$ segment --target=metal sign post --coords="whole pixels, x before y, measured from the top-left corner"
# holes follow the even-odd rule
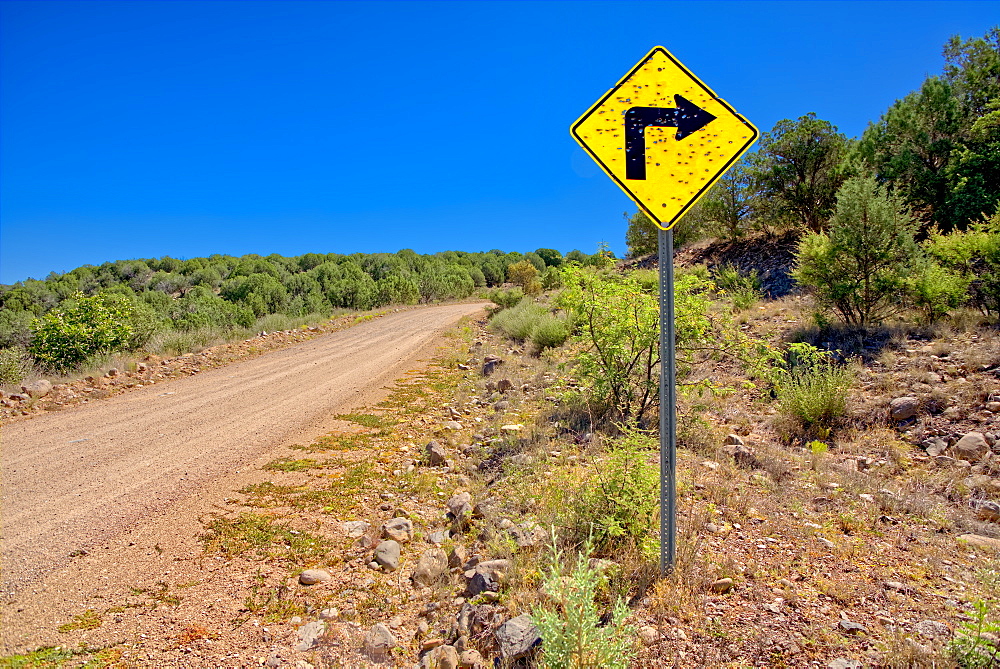
[[[662,47],[655,47],[569,128],[572,136],[659,228],[660,313],[661,543],[660,572],[665,573],[674,566],[675,554],[676,390],[672,228],[757,139],[759,131]]]
[[[674,313],[673,242],[673,230],[659,230],[658,237],[660,328],[660,498],[660,572],[665,575],[674,567],[676,553],[676,509],[675,502],[676,480],[676,379]]]

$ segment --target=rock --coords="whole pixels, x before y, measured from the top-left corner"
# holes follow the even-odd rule
[[[840,619],[838,623],[839,629],[848,634],[868,633],[868,630],[864,626],[846,619]]]
[[[500,583],[490,574],[474,571],[467,586],[467,594],[470,599],[486,592],[497,592],[500,587]]]
[[[511,564],[510,560],[504,559],[496,559],[492,560],[484,561],[478,563],[475,568],[477,572],[487,574],[492,578],[498,582],[503,582],[507,574],[511,568]]]
[[[511,381],[505,378],[497,381],[497,391],[501,393],[507,393],[513,389],[513,385]]]
[[[860,661],[843,658],[836,658],[826,665],[827,669],[863,669],[863,665]]]
[[[736,434],[729,434],[726,438],[724,444],[727,445],[745,445],[743,438]]]
[[[398,517],[391,520],[383,525],[383,536],[387,539],[391,539],[400,543],[407,543],[412,539],[413,531],[413,526],[411,521],[406,518]]]
[[[302,626],[298,629],[299,643],[295,646],[295,650],[300,651],[307,651],[313,648],[318,640],[326,631],[326,624],[321,621],[314,621]]]
[[[340,618],[340,613],[338,609],[332,607],[321,610],[320,615],[321,620],[336,620]]]
[[[1000,402],[994,401],[986,403],[985,408],[989,411],[995,413],[1000,413]]]
[[[428,542],[437,545],[442,544],[450,538],[450,531],[446,529],[444,530],[439,530],[428,534],[426,538]]]
[[[366,635],[364,642],[364,649],[371,659],[377,662],[383,662],[389,659],[392,649],[397,645],[397,641],[393,634],[385,625],[378,623],[373,626]]]
[[[467,492],[462,492],[454,495],[446,504],[449,511],[454,518],[463,518],[471,514],[473,509],[471,495]]]
[[[896,423],[907,420],[916,416],[919,406],[919,400],[915,397],[900,397],[892,400],[889,405],[889,416],[890,420]]]
[[[459,660],[459,664],[461,668],[477,669],[484,666],[483,659],[479,651],[472,649],[468,649],[461,652]]]
[[[345,534],[350,538],[357,538],[363,536],[370,528],[370,524],[364,521],[350,521],[343,523],[342,528]]]
[[[468,558],[468,550],[462,544],[456,544],[451,549],[448,555],[448,564],[449,568],[461,568]]]
[[[883,583],[883,588],[887,590],[902,593],[907,593],[911,591],[904,583],[895,581],[887,581]]]
[[[728,593],[735,585],[733,578],[720,578],[713,582],[710,587],[711,591],[716,593],[723,594]]]
[[[948,445],[946,441],[940,438],[932,439],[926,442],[925,450],[930,457],[936,457],[943,454],[946,450]]]
[[[500,427],[501,431],[509,433],[518,432],[522,430],[524,426],[520,424],[507,424],[509,425],[504,425]]]
[[[1000,521],[1000,504],[991,500],[979,500],[974,503],[974,507],[977,515],[980,519],[995,523]]]
[[[319,569],[308,569],[299,574],[299,583],[303,585],[312,585],[323,582],[329,581],[332,577],[330,573],[325,570]]]
[[[724,445],[722,450],[735,460],[738,466],[749,469],[756,469],[760,467],[760,464],[751,450],[744,445],[740,444]]]
[[[48,380],[42,379],[26,385],[22,385],[21,388],[22,392],[31,398],[40,398],[49,394],[52,390],[52,384]]]
[[[400,545],[394,540],[387,540],[382,542],[376,547],[373,560],[379,566],[386,571],[393,571],[399,568],[400,554]]]
[[[548,540],[548,532],[536,522],[532,521],[528,521],[509,529],[509,531],[519,548],[531,547]]]
[[[992,548],[1000,551],[1000,539],[993,538],[974,534],[964,534],[957,537],[958,541],[974,546],[985,548]]]
[[[938,639],[946,639],[951,637],[951,631],[948,626],[941,622],[927,619],[929,620],[923,620],[915,624],[914,629],[919,635],[927,638]]]
[[[458,651],[452,645],[440,645],[433,649],[422,658],[421,666],[430,669],[458,669],[460,662]]]
[[[107,377],[117,377],[119,374],[119,370],[116,368],[110,368],[106,374]]]
[[[952,451],[955,458],[971,462],[977,462],[991,450],[983,434],[978,432],[968,432],[952,447]]]
[[[660,640],[660,634],[657,629],[651,626],[644,626],[639,628],[638,632],[638,636],[641,642],[645,646],[652,646]]]
[[[430,441],[425,448],[425,452],[427,456],[428,464],[431,466],[443,466],[447,464],[447,460],[446,453],[442,446],[436,441]]]
[[[15,402],[21,402],[26,401],[30,399],[28,395],[20,393],[10,394],[9,399]]]
[[[462,425],[459,421],[449,421],[444,424],[443,428],[447,430],[451,430],[456,431],[464,429]]]
[[[411,579],[416,587],[427,587],[437,583],[448,573],[448,558],[444,551],[439,548],[432,548],[424,552],[419,560],[412,574]]]
[[[973,474],[965,479],[963,482],[969,489],[978,489],[992,487],[994,480],[993,478],[985,474]]]
[[[533,623],[529,615],[524,614],[507,621],[496,630],[494,634],[499,644],[501,657],[507,660],[515,660],[528,656],[541,642],[537,628]]]

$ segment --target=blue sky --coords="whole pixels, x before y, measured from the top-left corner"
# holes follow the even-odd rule
[[[572,141],[567,128],[655,44],[664,46],[761,130],[811,111],[855,137],[890,104],[942,69],[941,47],[950,35],[981,36],[1000,20],[1000,2],[94,2],[0,1],[0,284],[122,258],[320,252],[531,250],[540,247],[593,252],[602,240],[624,253],[624,212],[635,207]]]

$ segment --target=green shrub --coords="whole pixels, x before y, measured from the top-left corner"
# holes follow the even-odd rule
[[[775,386],[782,412],[808,430],[816,428],[827,430],[846,414],[847,393],[854,379],[853,371],[846,367],[837,365],[828,352],[823,352],[808,344],[791,344],[790,348],[788,370]]]
[[[565,318],[561,318],[549,315],[550,316],[540,320],[535,326],[530,335],[532,343],[536,345],[540,351],[548,348],[555,348],[563,345],[570,335],[570,329]]]
[[[145,344],[155,330],[155,324],[148,310],[120,295],[99,294],[87,298],[78,292],[72,299],[32,322],[33,338],[28,350],[38,363],[49,370],[64,371],[78,366],[95,354],[134,349]]]
[[[547,348],[561,346],[569,336],[570,328],[566,317],[553,314],[547,307],[533,302],[530,298],[524,298],[517,305],[496,313],[491,322],[491,326],[512,338],[523,341],[530,340],[541,350]]]
[[[31,366],[24,348],[19,347],[0,348],[0,386],[13,385],[19,385],[30,371]]]
[[[734,309],[742,311],[748,308],[763,298],[762,284],[759,274],[755,271],[749,274],[741,274],[735,266],[724,263],[715,269],[715,280],[716,286],[729,296],[732,301]]]
[[[897,195],[888,192],[871,177],[856,177],[847,180],[837,193],[836,210],[830,222],[829,233],[809,234],[801,240],[796,256],[796,267],[792,275],[800,284],[813,288],[821,303],[831,306],[841,315],[849,326],[864,328],[899,310],[905,302],[907,279],[922,253],[914,240],[917,224]]]
[[[974,603],[974,612],[972,621],[963,623],[956,632],[955,637],[948,643],[948,648],[960,668],[967,669],[984,669],[1000,665],[1000,643],[997,639],[1000,635],[1000,623],[989,619],[990,607],[986,602],[978,601]]]
[[[651,454],[656,452],[656,438],[645,433],[626,428],[622,436],[615,440],[605,459],[595,467],[595,473],[581,484],[573,495],[568,496],[561,522],[569,540],[579,543],[589,539],[598,553],[611,555],[623,548],[637,548],[651,555],[655,550],[652,528],[658,506],[659,474],[658,462],[651,460]]]
[[[565,270],[566,288],[558,298],[560,304],[573,315],[580,328],[578,339],[585,347],[577,356],[578,369],[595,409],[613,421],[628,424],[642,424],[651,408],[658,404],[659,343],[659,311],[657,291],[648,289],[643,279],[649,274],[619,274],[595,271],[571,266]],[[707,291],[709,285],[694,273],[679,273],[675,278],[675,332],[679,368],[683,368],[689,357],[684,350],[707,340],[711,325],[707,317],[709,302]]]
[[[605,578],[589,567],[587,555],[583,552],[577,555],[568,575],[562,576],[560,565],[563,557],[553,546],[552,562],[542,587],[548,599],[530,614],[543,641],[540,666],[552,669],[571,669],[628,668],[636,654],[634,628],[625,622],[630,610],[622,600],[616,601],[610,612],[609,620],[604,625],[597,597]]]
[[[913,276],[910,290],[915,304],[921,311],[928,322],[934,322],[947,314],[949,310],[959,307],[966,301],[971,278],[946,268],[936,262],[928,260],[922,263]]]
[[[521,302],[524,297],[524,291],[518,287],[510,289],[503,289],[499,288],[489,291],[488,298],[501,309],[505,309],[513,307]]]
[[[966,231],[954,231],[948,234],[933,232],[925,243],[927,253],[949,271],[957,274],[969,283],[972,304],[985,313],[1000,314],[1000,210],[989,221],[973,225]]]

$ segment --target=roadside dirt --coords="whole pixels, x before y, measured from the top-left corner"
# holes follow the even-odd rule
[[[464,316],[480,312],[482,304],[459,304],[399,312],[253,359],[132,390],[124,394],[3,426],[2,509],[3,606],[2,643],[5,653],[22,651],[50,641],[52,626],[72,614],[95,587],[159,580],[182,554],[198,550],[199,517],[223,503],[228,492],[240,488],[282,447],[327,433],[338,425],[333,415],[379,400],[388,385],[433,352],[441,332]],[[171,558],[164,554],[162,543],[169,542]]]

